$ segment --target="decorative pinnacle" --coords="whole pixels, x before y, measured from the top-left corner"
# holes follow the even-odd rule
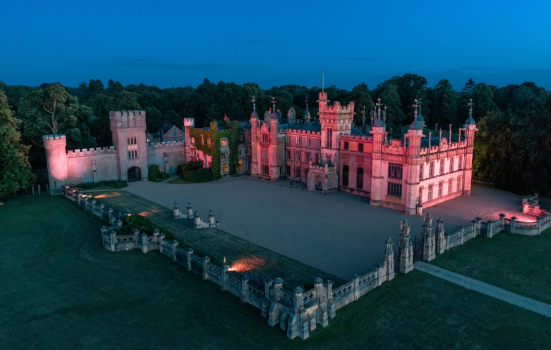
[[[305,96],[305,101],[307,111],[308,109],[308,96]]]
[[[417,120],[417,116],[418,112],[417,108],[419,107],[418,102],[418,101],[416,98],[414,101],[414,104],[411,106],[415,108],[414,113],[414,119]]]
[[[419,107],[419,114],[421,114],[422,106],[422,102],[421,100],[423,99],[419,99],[418,103]]]
[[[376,103],[377,111],[377,118],[380,119],[381,115],[381,100],[382,99],[378,98],[378,102]]]
[[[273,113],[276,113],[276,104],[275,97],[272,97],[272,102],[271,102],[273,106]]]
[[[256,110],[256,102],[254,94],[252,98],[253,105],[253,109]]]
[[[469,117],[473,118],[472,117],[472,109],[474,105],[474,103],[473,103],[471,98],[469,104],[468,102],[469,110]]]

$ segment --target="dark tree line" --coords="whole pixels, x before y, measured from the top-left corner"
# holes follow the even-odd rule
[[[536,192],[551,196],[551,98],[549,92],[531,82],[498,87],[469,79],[458,92],[447,79],[442,79],[433,87],[428,87],[426,78],[415,74],[407,74],[388,79],[371,89],[363,82],[350,90],[340,89],[333,85],[326,88],[329,100],[344,103],[355,101],[355,125],[361,125],[362,109],[366,109],[366,122],[369,123],[369,111],[373,109],[379,98],[387,109],[387,129],[393,137],[402,137],[403,127],[411,123],[413,116],[412,105],[415,98],[421,100],[423,115],[429,128],[441,128],[446,132],[450,123],[456,130],[468,118],[468,103],[472,99],[474,104],[473,113],[479,129],[476,138],[474,177],[478,179],[493,182],[499,187],[519,193]],[[240,84],[220,82],[215,84],[206,79],[197,87],[174,87],[165,89],[143,84],[125,86],[110,79],[106,86],[99,80],[93,79],[74,88],[55,84],[44,84],[39,87],[7,86],[0,81],[0,89],[6,94],[9,106],[19,121],[23,144],[32,146],[28,155],[34,167],[44,167],[44,152],[41,146],[41,135],[55,132],[66,133],[69,148],[81,148],[111,145],[108,111],[142,109],[147,112],[147,130],[154,133],[166,123],[181,126],[183,117],[195,117],[196,126],[208,126],[210,121],[222,119],[225,113],[232,120],[248,120],[252,110],[251,96],[255,96],[257,110],[260,115],[272,107],[272,96],[276,101],[276,107],[285,115],[292,106],[297,112],[297,119],[302,118],[307,98],[311,115],[316,117],[319,87],[288,85],[263,89],[253,83]]]

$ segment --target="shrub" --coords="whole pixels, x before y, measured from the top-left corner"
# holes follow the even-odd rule
[[[187,171],[182,173],[182,178],[187,181],[197,183],[212,181],[213,181],[213,175],[211,171],[211,169],[206,168],[202,168],[200,169],[191,171]]]
[[[151,221],[151,220],[141,215],[136,214],[134,215],[126,216],[123,222],[123,227],[116,229],[118,235],[129,235],[134,233],[134,229],[137,229],[146,234],[152,235],[154,230],[157,228]],[[175,237],[173,233],[164,228],[158,228],[161,234],[165,234],[165,239],[174,239]]]
[[[171,176],[168,173],[162,172],[160,176],[161,181],[162,180],[165,180],[169,178]]]
[[[100,187],[122,188],[127,186],[127,182],[125,181],[111,180],[113,181],[105,181],[93,182],[81,183],[71,187],[73,187],[81,189],[91,189],[99,187]]]
[[[159,168],[158,165],[154,164],[149,166],[149,180],[152,181],[157,181],[160,179],[161,173]]]

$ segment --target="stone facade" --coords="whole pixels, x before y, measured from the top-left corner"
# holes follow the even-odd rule
[[[422,209],[462,195],[470,195],[474,136],[476,128],[471,112],[465,124],[455,135],[450,128],[448,132],[439,132],[438,136],[424,133],[425,123],[416,100],[414,120],[402,139],[390,139],[386,130],[386,113],[379,100],[376,111],[372,115],[369,136],[352,127],[354,103],[343,106],[338,102],[330,105],[325,92],[319,92],[319,121],[296,122],[295,110],[289,110],[287,123],[282,122],[278,113],[267,112],[261,122],[255,109],[250,117],[250,130],[245,130],[244,146],[250,165],[248,170],[252,176],[274,181],[281,177],[306,183],[308,190],[318,190],[325,194],[338,190],[370,198],[371,205],[387,207],[403,211],[408,214],[422,215]],[[307,109],[304,115],[311,116]]]

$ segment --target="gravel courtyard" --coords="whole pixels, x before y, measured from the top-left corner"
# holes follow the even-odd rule
[[[216,220],[220,221],[220,229],[274,251],[344,279],[349,279],[355,274],[363,274],[373,269],[382,260],[386,239],[390,236],[397,244],[399,233],[399,222],[404,219],[410,220],[412,237],[420,235],[423,218],[414,216],[407,216],[400,212],[380,207],[370,207],[368,199],[340,192],[328,195],[304,190],[296,185],[290,187],[287,181],[275,183],[256,180],[246,176],[201,184],[177,184],[145,182],[133,182],[125,190],[171,209],[176,201],[183,210],[189,201],[205,220],[209,209],[213,210]],[[512,193],[485,187],[473,186],[472,197],[461,197],[429,209],[435,220],[442,216],[447,231],[455,231],[459,226],[467,224],[479,215],[484,221],[497,219],[501,211],[509,217],[521,211],[521,197]]]

